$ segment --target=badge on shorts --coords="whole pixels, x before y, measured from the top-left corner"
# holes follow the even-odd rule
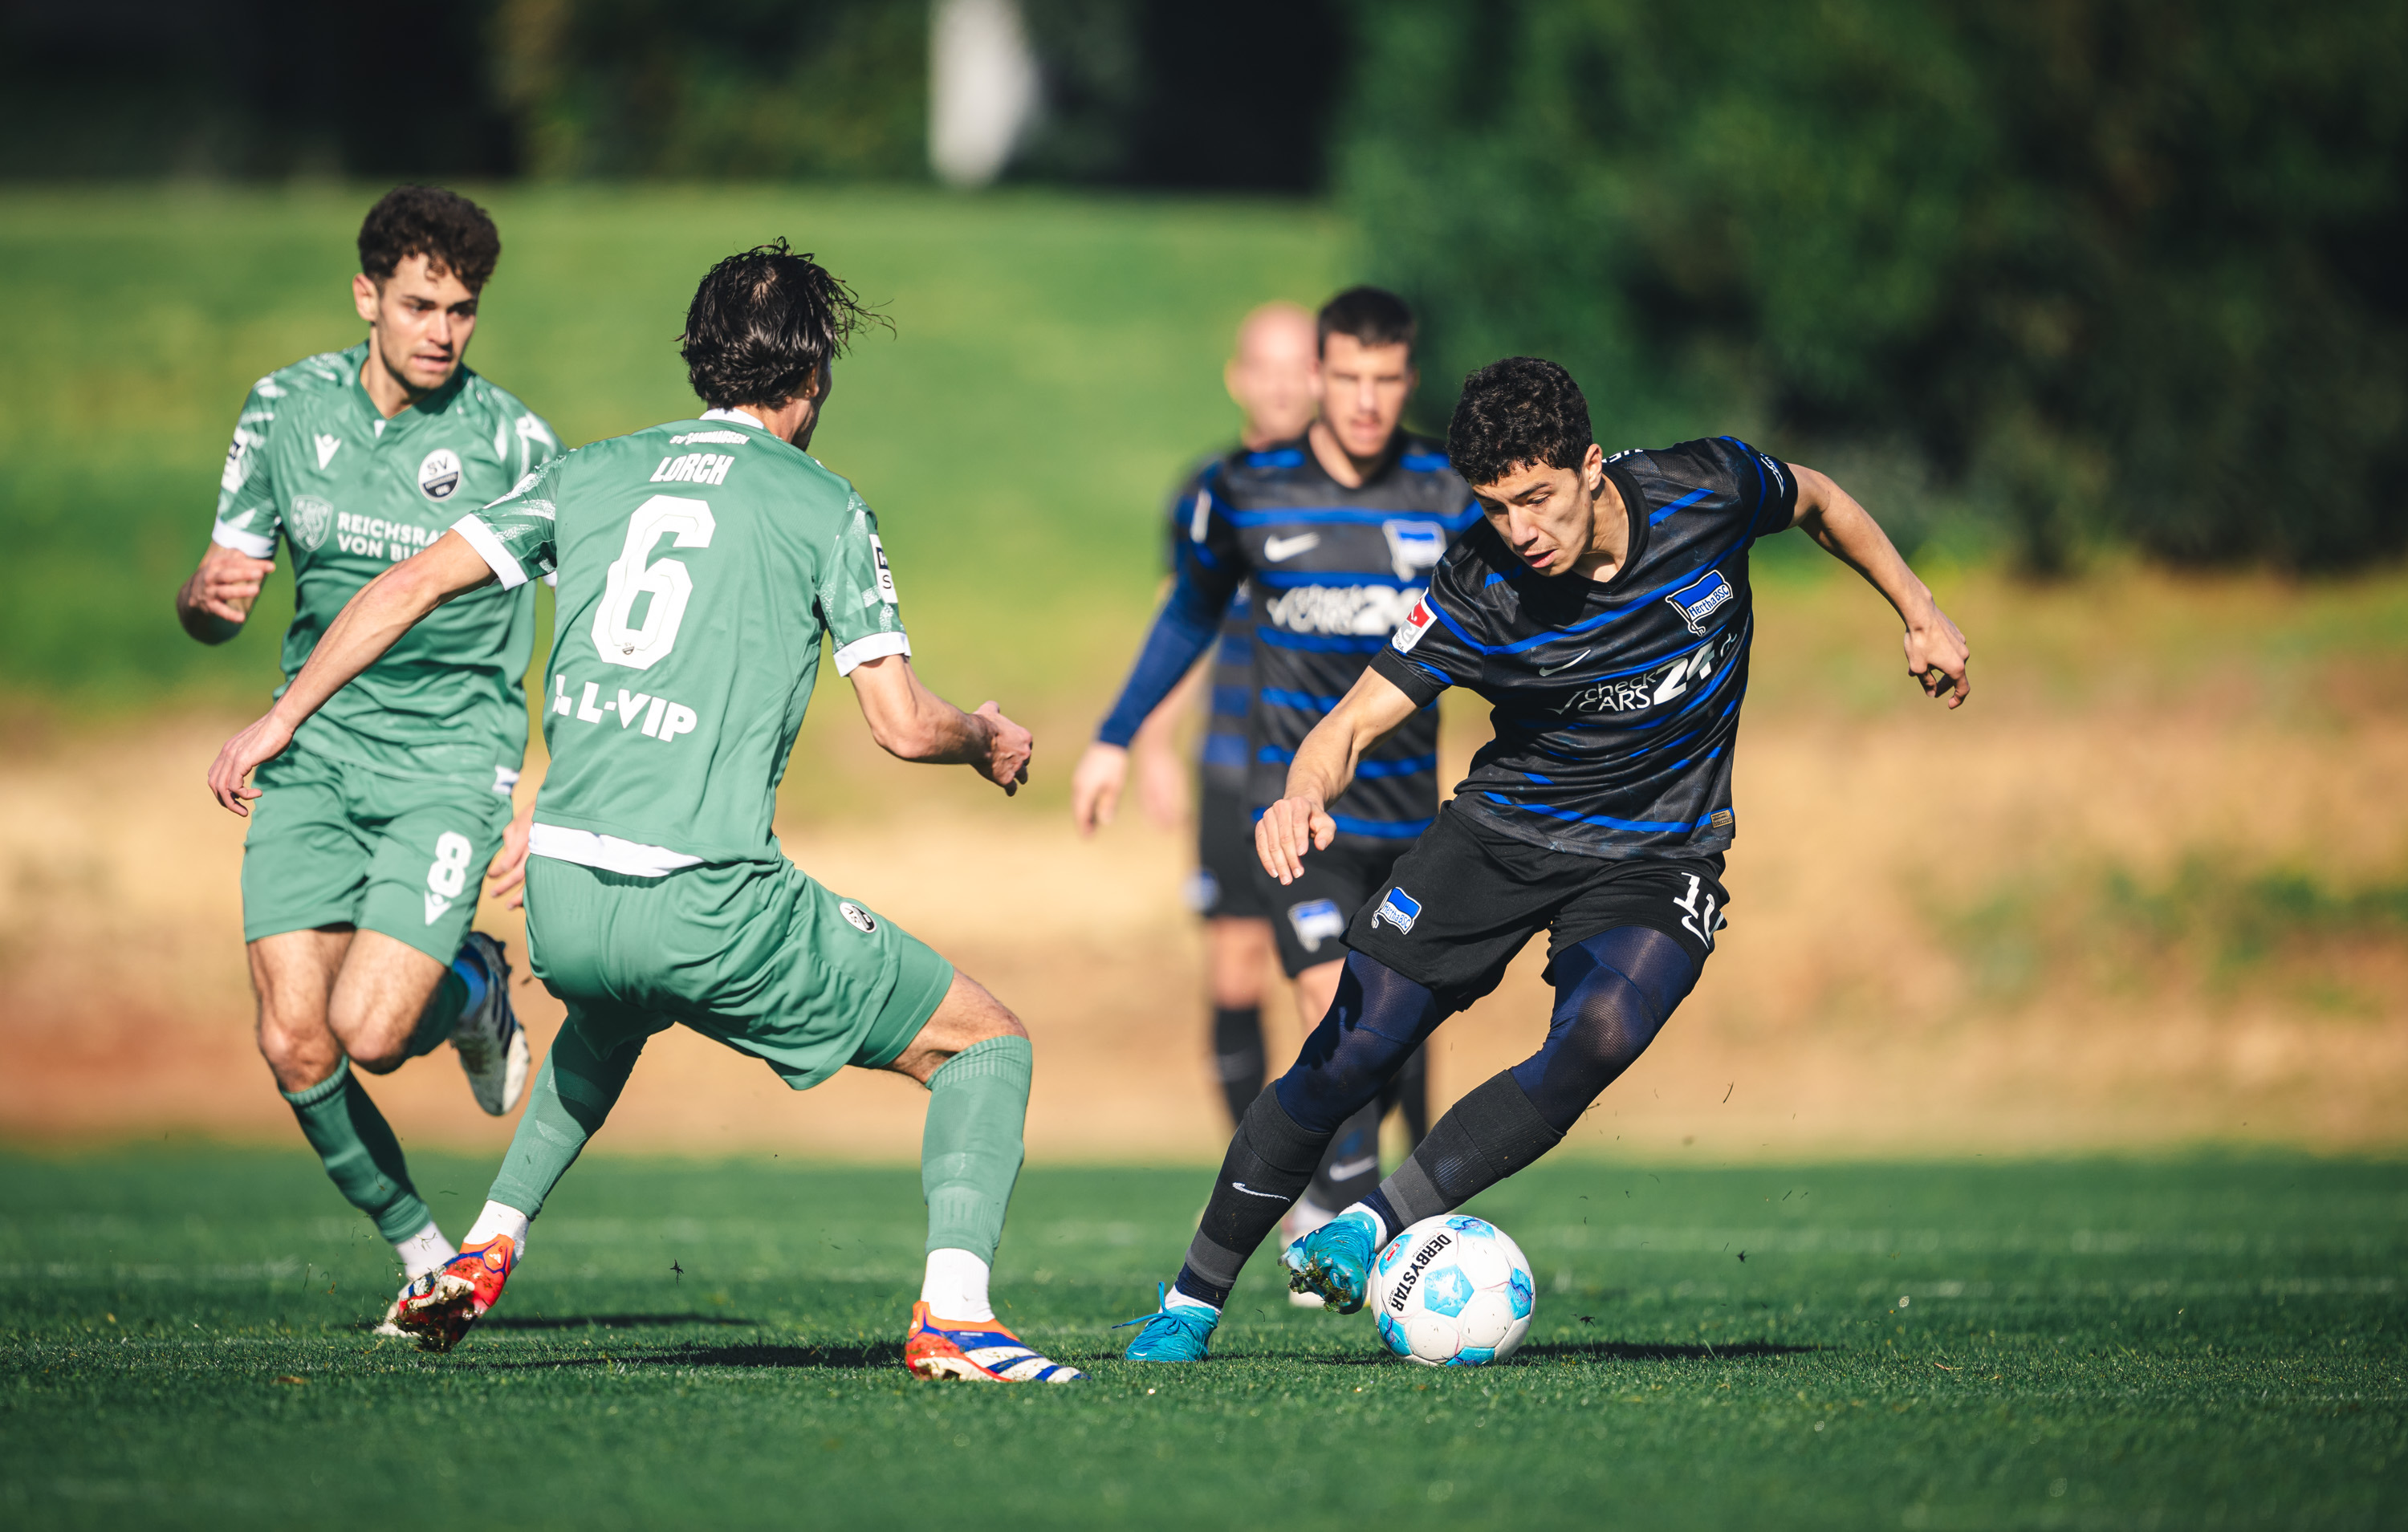
[[[878,927],[875,918],[860,907],[849,901],[840,901],[839,909],[847,921],[863,933],[873,934]]]
[[[1409,935],[1422,912],[1422,905],[1398,885],[1389,889],[1374,915],[1372,924],[1375,929],[1383,921],[1392,923],[1400,934]]]
[[[1302,902],[1290,907],[1287,913],[1297,940],[1307,953],[1317,952],[1324,940],[1343,937],[1346,924],[1345,914],[1334,900],[1325,898]]]

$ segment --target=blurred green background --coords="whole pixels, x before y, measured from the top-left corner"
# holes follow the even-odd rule
[[[1180,465],[1236,429],[1218,375],[1231,328],[1247,308],[1271,295],[1314,302],[1341,277],[1346,241],[1335,218],[1308,206],[1088,197],[1031,190],[965,200],[924,189],[472,188],[497,217],[506,243],[469,362],[543,412],[572,445],[695,411],[675,343],[698,274],[722,254],[781,234],[820,256],[895,321],[894,335],[871,331],[845,364],[815,451],[877,507],[929,674],[1037,700],[1094,680],[1079,656],[1140,620],[1160,559],[1157,511]],[[263,599],[264,621],[222,651],[190,643],[175,626],[169,596],[207,542],[224,444],[250,381],[285,361],[357,340],[347,284],[365,190],[141,189],[0,190],[0,281],[21,300],[0,391],[0,523],[8,526],[21,592],[7,616],[15,689],[73,702],[77,711],[152,706],[166,694],[256,698],[276,675],[276,638],[291,599],[284,571]]]

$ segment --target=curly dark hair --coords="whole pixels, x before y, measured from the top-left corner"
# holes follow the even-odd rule
[[[783,238],[721,260],[702,279],[690,308],[681,345],[694,392],[711,408],[774,403],[798,395],[824,366],[843,353],[854,334],[865,325],[892,323],[858,301],[848,286],[818,265],[811,253],[795,253]]]
[[[472,293],[480,292],[492,277],[502,251],[498,231],[486,210],[458,193],[437,187],[404,183],[386,193],[368,212],[358,234],[358,249],[362,271],[380,284],[392,277],[401,260],[412,255],[425,255],[433,271],[455,275]]]
[[[1557,364],[1532,357],[1512,357],[1495,362],[1468,375],[1448,428],[1448,455],[1456,472],[1472,487],[1496,483],[1519,467],[1534,465],[1561,468],[1580,466],[1594,437],[1585,398],[1569,373]]]
[[[1322,307],[1317,315],[1317,351],[1326,354],[1327,339],[1334,334],[1347,335],[1368,349],[1404,344],[1410,352],[1416,339],[1417,324],[1410,307],[1392,292],[1367,285],[1359,285],[1341,292]]]

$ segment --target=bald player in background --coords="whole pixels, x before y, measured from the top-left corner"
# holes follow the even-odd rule
[[[1248,762],[1248,716],[1254,694],[1251,590],[1240,592],[1226,615],[1213,646],[1175,691],[1149,715],[1127,747],[1140,806],[1149,820],[1167,830],[1182,823],[1187,812],[1187,773],[1176,745],[1177,723],[1201,689],[1210,688],[1199,765],[1198,863],[1188,888],[1189,904],[1206,921],[1212,1064],[1234,1124],[1266,1083],[1268,1066],[1259,1014],[1275,950],[1268,907],[1253,872],[1253,827],[1242,798]],[[1252,451],[1301,436],[1316,413],[1317,337],[1313,314],[1293,303],[1273,302],[1255,308],[1241,322],[1224,375],[1226,388],[1243,415],[1239,448]],[[1166,556],[1175,569],[1177,544],[1188,535],[1205,469],[1226,454],[1215,451],[1195,464],[1170,501],[1166,527]],[[1111,821],[1120,790],[1116,780],[1099,804],[1098,823]]]

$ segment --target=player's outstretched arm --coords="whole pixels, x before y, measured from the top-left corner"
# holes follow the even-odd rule
[[[211,645],[226,642],[239,633],[268,573],[274,568],[272,559],[254,558],[235,549],[212,542],[191,577],[177,592],[176,609],[179,623],[191,637]]]
[[[1938,608],[1928,587],[1915,576],[1873,518],[1854,497],[1821,472],[1794,464],[1788,465],[1799,485],[1794,523],[1826,550],[1856,569],[1889,601],[1906,625],[1902,641],[1909,672],[1928,695],[1956,709],[1970,697],[1970,647],[1956,625]]]
[[[380,657],[410,628],[446,601],[492,582],[495,576],[485,561],[457,532],[447,532],[431,546],[374,578],[354,595],[328,627],[306,665],[266,715],[226,742],[209,771],[209,788],[222,806],[239,815],[248,815],[247,801],[260,793],[246,783],[251,771],[287,748],[296,728],[345,685]]]
[[[1292,762],[1283,798],[1269,808],[1256,823],[1257,853],[1265,868],[1284,886],[1302,873],[1301,860],[1309,850],[1328,848],[1337,829],[1326,808],[1350,785],[1362,754],[1409,720],[1418,709],[1410,696],[1376,670],[1366,668],[1340,702],[1306,737]]]
[[[1028,731],[1001,714],[995,701],[984,702],[975,712],[966,712],[925,688],[905,656],[889,654],[855,666],[849,676],[875,742],[900,759],[925,764],[967,764],[1011,795],[1025,780],[1034,741]]]

